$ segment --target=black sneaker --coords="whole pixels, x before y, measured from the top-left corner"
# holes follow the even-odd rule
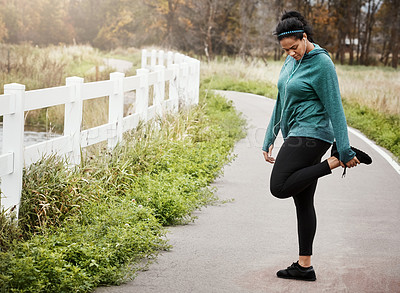
[[[372,163],[372,160],[370,156],[364,152],[356,148],[351,146],[351,148],[356,154],[357,159],[362,163],[366,164],[368,165]],[[339,154],[337,150],[336,142],[334,142],[332,146],[331,152],[331,156],[333,156],[339,159]]]
[[[359,163],[363,163],[368,165],[372,163],[372,160],[370,156],[364,152],[356,148],[351,146],[351,148],[356,154],[357,159],[361,162]],[[340,160],[339,158],[339,154],[337,150],[336,142],[334,142],[332,146],[331,152],[331,156],[333,156]],[[344,171],[342,175],[343,178],[346,174],[346,171],[347,167],[344,167]]]
[[[277,277],[282,278],[289,279],[293,279],[307,281],[315,281],[316,279],[316,275],[314,270],[312,266],[305,268],[301,266],[300,266],[298,262],[294,263],[286,269],[278,271],[277,273]]]

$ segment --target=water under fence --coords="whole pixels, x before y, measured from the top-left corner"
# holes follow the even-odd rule
[[[0,153],[1,203],[2,208],[9,209],[14,207],[18,210],[22,187],[22,169],[35,162],[45,155],[55,154],[66,157],[71,164],[79,164],[81,157],[81,149],[97,143],[106,141],[109,148],[114,148],[122,139],[123,133],[135,128],[141,120],[146,121],[150,120],[166,111],[175,112],[182,106],[189,106],[198,103],[199,95],[200,71],[200,61],[178,53],[142,50],[142,68],[137,70],[137,75],[126,77],[123,73],[117,72],[111,73],[109,80],[86,83],[79,77],[68,77],[64,86],[29,91],[25,91],[25,86],[20,84],[8,84],[4,86],[4,94],[0,96],[0,116],[3,116],[3,125],[2,148]],[[65,104],[64,117],[64,129],[63,134],[57,137],[51,137],[37,143],[27,143],[24,130],[24,112],[51,107]],[[108,96],[108,122],[102,125],[82,130],[83,102]],[[124,111],[126,96],[134,103],[128,112]]]

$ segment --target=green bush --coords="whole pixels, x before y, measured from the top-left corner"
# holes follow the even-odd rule
[[[60,225],[65,219],[79,212],[81,206],[87,201],[96,199],[95,195],[80,193],[81,189],[88,184],[88,180],[83,177],[77,170],[67,168],[67,162],[59,157],[52,155],[52,156],[41,159],[24,170],[23,179],[23,185],[21,198],[20,213],[19,225],[24,232],[26,237],[43,229]]]
[[[8,250],[12,245],[15,241],[23,239],[23,231],[18,223],[16,216],[15,211],[7,212],[9,211],[0,210],[0,252]]]
[[[13,292],[87,292],[99,284],[115,284],[124,278],[133,274],[138,268],[138,260],[144,257],[154,257],[158,250],[167,248],[165,240],[163,240],[164,232],[160,225],[152,215],[150,209],[141,208],[126,199],[119,199],[115,198],[106,203],[95,203],[85,206],[82,212],[85,216],[67,223],[53,232],[46,235],[38,235],[27,241],[17,244],[12,250],[0,254],[0,287]],[[136,261],[136,267],[128,265]]]

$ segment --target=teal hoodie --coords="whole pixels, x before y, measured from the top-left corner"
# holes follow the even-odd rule
[[[316,138],[331,143],[336,140],[338,150],[341,161],[345,163],[349,161],[355,156],[355,152],[350,148],[347,129],[347,125],[342,105],[337,76],[334,65],[327,51],[314,43],[315,48],[304,56],[302,60],[296,61],[293,57],[288,56],[281,70],[278,82],[278,96],[270,122],[266,132],[263,147],[263,151],[268,151],[269,146],[273,144],[280,129],[283,137],[298,136]]]

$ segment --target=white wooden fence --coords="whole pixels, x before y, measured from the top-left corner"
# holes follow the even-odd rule
[[[181,105],[190,105],[198,103],[199,93],[200,61],[177,53],[158,51],[150,51],[142,50],[142,68],[137,70],[136,76],[126,77],[124,73],[115,72],[110,74],[110,80],[86,83],[79,77],[67,77],[65,86],[29,91],[25,91],[25,86],[20,84],[8,84],[4,86],[4,94],[0,96],[0,116],[3,116],[3,144],[0,156],[1,200],[1,206],[5,209],[14,209],[18,212],[22,188],[22,180],[23,168],[39,160],[43,155],[55,153],[61,156],[65,155],[71,164],[79,164],[81,159],[81,149],[106,140],[109,148],[114,148],[122,139],[123,133],[132,129],[138,125],[139,120],[147,121],[166,111],[177,111]],[[64,124],[63,136],[25,147],[24,142],[24,112],[63,104],[65,105]],[[83,101],[105,96],[109,96],[109,119],[107,124],[81,131],[82,119]],[[136,90],[135,113],[125,117],[123,116],[124,102],[124,93]],[[152,85],[154,90],[153,104],[149,107],[149,89]],[[165,99],[166,82],[169,84],[168,99]]]

